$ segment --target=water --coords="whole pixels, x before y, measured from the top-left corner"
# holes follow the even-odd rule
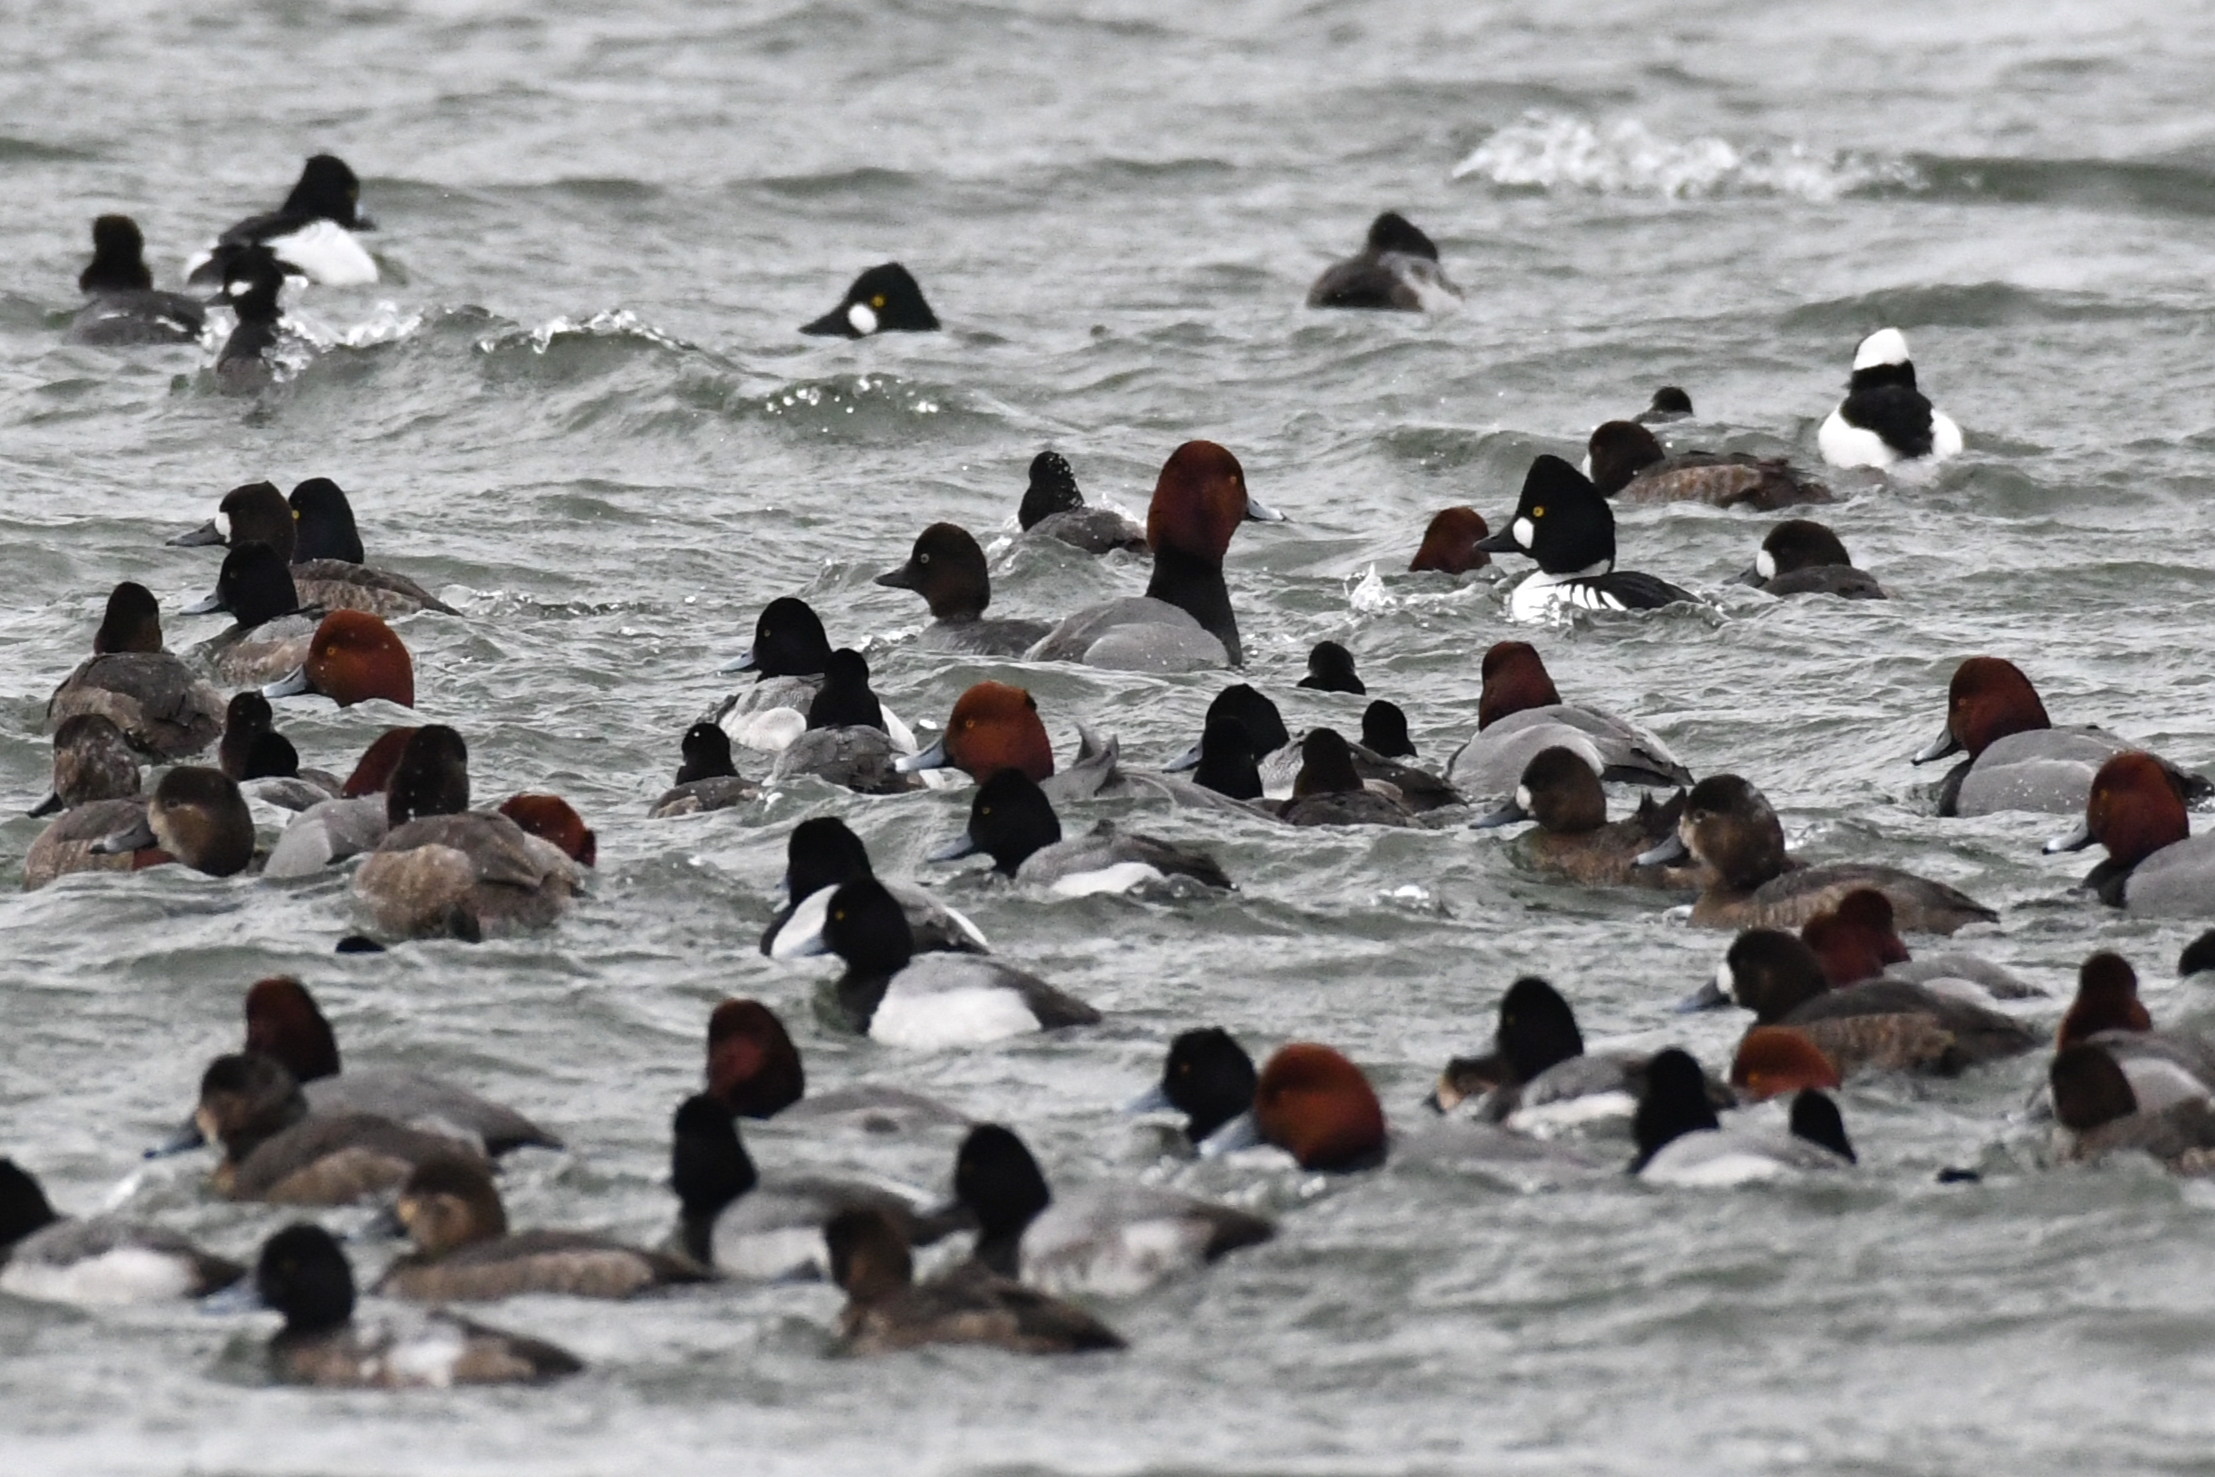
[[[1680,440],[1813,457],[1857,337],[1896,322],[1970,450],[1926,488],[1857,481],[1826,518],[1897,597],[1888,605],[1777,604],[1731,587],[1768,520],[1696,507],[1622,511],[1623,562],[1714,594],[1714,608],[1536,632],[1563,691],[1644,717],[1697,769],[1755,777],[1807,855],[1922,868],[2005,910],[1974,946],[2060,992],[2094,946],[2132,955],[2164,1020],[2206,1017],[2205,989],[2167,981],[2188,927],[2121,920],[2066,891],[2088,860],[2038,856],[2050,818],[1933,822],[1905,757],[1936,732],[1953,663],[1981,651],[2021,661],[2059,722],[2099,720],[2195,766],[2215,762],[2207,254],[2215,153],[2203,106],[2215,21],[2156,5],[1406,6],[641,4],[37,7],[8,24],[0,308],[2,792],[44,792],[43,699],[82,653],[112,583],[144,580],[172,611],[210,585],[206,553],[161,547],[238,481],[330,475],[351,491],[372,551],[467,611],[409,621],[422,712],[467,734],[479,796],[558,789],[600,830],[592,898],[544,937],[339,958],[344,884],[82,877],[0,907],[3,1139],[68,1210],[121,1202],[244,1255],[278,1218],[206,1199],[199,1162],[134,1160],[178,1115],[259,974],[306,977],[356,1062],[407,1061],[461,1076],[567,1132],[574,1152],[524,1158],[504,1184],[515,1222],[662,1235],[667,1114],[696,1081],[706,1011],[727,993],[762,997],[793,1023],[815,1082],[900,1081],[1021,1128],[1059,1181],[1148,1174],[1282,1214],[1277,1244],[1105,1312],[1134,1352],[1070,1364],[963,1350],[857,1364],[823,1357],[838,1295],[819,1286],[730,1291],[616,1308],[529,1298],[492,1316],[576,1348],[593,1372],[555,1391],[331,1396],[259,1387],[246,1352],[269,1325],[165,1307],[91,1316],[0,1300],[0,1465],[19,1472],[711,1471],[1144,1472],[2205,1470],[2215,1323],[2208,1195],[2143,1167],[2048,1173],[2014,1109],[2041,1071],[2030,1059],[1951,1083],[1871,1079],[1842,1094],[1865,1167],[1843,1183],[1714,1195],[1603,1185],[1530,1195],[1411,1163],[1340,1181],[1245,1164],[1175,1165],[1111,1106],[1148,1082],[1176,1029],[1223,1023],[1255,1049],[1318,1038],[1359,1059],[1404,1129],[1442,1060],[1485,1039],[1498,993],[1523,970],[1562,986],[1597,1044],[1682,1042],[1719,1064],[1744,1020],[1669,1014],[1725,946],[1635,897],[1571,892],[1519,873],[1494,835],[1316,835],[1140,807],[1130,820],[1214,847],[1243,889],[1222,902],[1045,902],[933,872],[1008,954],[1111,1013],[1081,1038],[908,1058],[833,1035],[810,1012],[817,974],[754,953],[792,821],[845,813],[894,876],[961,823],[961,794],[873,802],[801,788],[763,809],[670,823],[642,819],[762,602],[804,592],[904,715],[938,720],[968,682],[1006,667],[916,654],[913,598],[868,583],[934,518],[1000,529],[1038,446],[1062,448],[1092,496],[1136,510],[1177,441],[1220,439],[1293,524],[1242,531],[1229,563],[1253,678],[1301,725],[1354,722],[1360,704],[1292,688],[1313,640],[1342,639],[1438,759],[1475,725],[1477,654],[1505,633],[1498,589],[1398,575],[1435,507],[1509,508],[1526,462],[1680,382],[1707,416]],[[135,213],[162,272],[330,148],[361,170],[387,281],[301,302],[316,352],[260,400],[215,394],[206,350],[103,352],[58,343],[92,214]],[[1441,320],[1304,313],[1305,284],[1390,205],[1434,235],[1469,304]],[[1219,677],[1153,678],[1023,669],[1065,757],[1083,720],[1145,759],[1187,743]],[[949,332],[848,345],[796,337],[861,267],[894,256],[913,267]],[[1139,567],[1026,550],[995,568],[996,613],[1045,616],[1140,585]],[[767,1126],[748,1133],[764,1164],[865,1167],[941,1185],[952,1142],[857,1145]],[[288,703],[281,719],[309,762],[343,766],[394,714]],[[0,824],[10,882],[36,822]],[[214,627],[171,615],[173,645]]]

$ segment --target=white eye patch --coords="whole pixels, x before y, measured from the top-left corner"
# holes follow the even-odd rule
[[[849,307],[846,314],[847,321],[858,335],[866,336],[875,332],[879,321],[875,312],[865,303],[856,302]]]
[[[1775,557],[1767,548],[1763,548],[1757,555],[1755,562],[1756,572],[1765,580],[1775,578],[1777,571]]]
[[[1734,973],[1726,958],[1718,966],[1715,975],[1715,984],[1718,990],[1726,1000],[1735,1000],[1735,980]]]
[[[232,531],[231,516],[225,511],[219,509],[213,520],[214,525],[226,544],[230,542]]]
[[[1533,800],[1531,792],[1527,785],[1518,785],[1513,797],[1515,805],[1520,809],[1526,812],[1531,811]]]
[[[1511,533],[1518,546],[1527,550],[1532,546],[1534,539],[1534,525],[1528,517],[1517,517],[1511,525]]]

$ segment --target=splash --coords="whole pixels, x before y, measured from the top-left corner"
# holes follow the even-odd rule
[[[1785,149],[1742,148],[1715,136],[1679,142],[1657,135],[1633,118],[1598,124],[1582,118],[1533,111],[1495,133],[1453,168],[1454,179],[1474,176],[1502,186],[1683,199],[1736,195],[1785,195],[1819,202],[1879,189],[1923,189],[1926,183],[1912,164],[1851,152],[1817,153],[1796,142]]]

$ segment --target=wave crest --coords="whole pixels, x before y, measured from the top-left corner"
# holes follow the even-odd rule
[[[1912,163],[1846,151],[1822,155],[1795,143],[1783,149],[1738,146],[1712,135],[1679,142],[1658,135],[1633,118],[1601,123],[1578,117],[1534,111],[1491,135],[1452,170],[1452,178],[1479,177],[1502,187],[1685,199],[1732,195],[1787,195],[1818,202],[1879,189],[1924,189],[1925,182]]]

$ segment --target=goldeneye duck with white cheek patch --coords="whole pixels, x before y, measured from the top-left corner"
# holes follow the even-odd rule
[[[936,332],[942,327],[912,274],[899,262],[889,262],[866,270],[857,277],[836,308],[798,330],[805,335],[860,338],[891,331]]]
[[[1514,515],[1505,527],[1476,545],[1487,552],[1517,552],[1536,560],[1540,569],[1517,586],[1509,598],[1509,619],[1526,622],[1544,619],[1561,607],[1619,611],[1654,609],[1697,599],[1692,593],[1649,574],[1615,570],[1615,528],[1613,512],[1594,484],[1561,458],[1541,454],[1530,466]]]

